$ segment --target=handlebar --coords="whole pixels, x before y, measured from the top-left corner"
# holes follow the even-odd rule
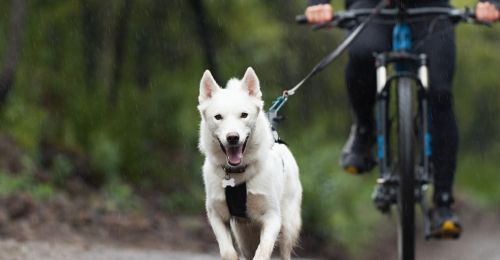
[[[295,18],[295,22],[298,24],[307,24],[309,23],[307,17],[304,15],[297,15]]]
[[[395,21],[397,19],[393,19],[402,15],[409,21],[418,16],[427,16],[431,15],[438,16],[446,16],[454,23],[462,22],[486,25],[490,25],[490,23],[480,21],[476,19],[474,11],[469,8],[458,9],[443,7],[425,7],[421,8],[413,8],[405,9],[403,14],[399,9],[382,9],[376,17],[379,18],[391,18]],[[351,29],[361,22],[362,18],[367,17],[373,13],[373,9],[353,9],[355,10],[337,11],[331,21],[324,23],[313,25],[314,30],[332,27],[336,27],[344,29]],[[308,24],[307,18],[303,15],[297,15],[294,20],[299,24]]]

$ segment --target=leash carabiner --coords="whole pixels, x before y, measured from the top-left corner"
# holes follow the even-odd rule
[[[278,124],[282,119],[282,117],[278,116],[278,112],[288,100],[288,95],[285,90],[282,95],[276,98],[272,103],[266,114],[271,124],[273,129],[277,129]]]
[[[284,91],[282,95],[278,97],[273,101],[271,106],[268,111],[271,112],[275,112],[277,113],[287,101],[288,99],[288,95],[286,91]]]

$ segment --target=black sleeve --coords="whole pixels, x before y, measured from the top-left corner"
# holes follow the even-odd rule
[[[500,1],[498,0],[480,0],[480,2],[491,2],[491,3],[496,5],[497,9],[499,9],[500,7]]]
[[[321,4],[326,4],[330,2],[330,0],[308,0],[308,6],[316,5]]]

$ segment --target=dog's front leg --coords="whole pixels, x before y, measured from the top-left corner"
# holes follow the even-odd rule
[[[222,217],[213,209],[208,209],[208,218],[217,240],[219,247],[221,258],[224,260],[238,260],[239,258],[232,241],[229,225],[223,221]]]
[[[270,212],[262,217],[262,228],[260,238],[260,242],[253,260],[265,260],[270,259],[272,253],[280,230],[281,224],[281,219],[278,213],[274,212]]]

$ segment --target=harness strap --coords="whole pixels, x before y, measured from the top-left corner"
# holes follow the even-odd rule
[[[225,189],[226,201],[229,211],[230,215],[236,217],[247,218],[247,193],[246,183],[241,184],[234,187],[227,186]]]

